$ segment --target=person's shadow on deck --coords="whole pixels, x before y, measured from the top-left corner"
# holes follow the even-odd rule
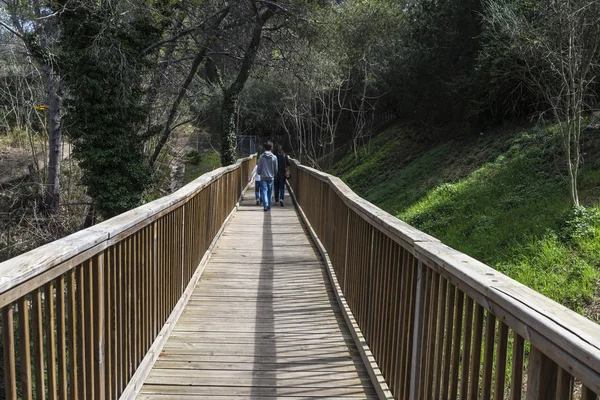
[[[255,368],[253,372],[251,395],[252,399],[259,399],[264,397],[267,391],[274,391],[269,396],[277,395],[277,378],[276,363],[277,357],[275,339],[274,309],[273,304],[274,300],[273,285],[275,255],[273,247],[273,236],[271,212],[260,211],[264,213],[261,239],[262,243],[261,262],[259,270],[259,275],[255,323]],[[272,337],[272,344],[263,339]]]

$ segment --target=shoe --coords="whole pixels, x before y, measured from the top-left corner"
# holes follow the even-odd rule
[[[283,200],[280,200],[280,206],[283,207],[284,207],[284,205]]]
[[[266,207],[264,209],[265,212],[269,211],[269,209],[270,208]]]
[[[256,205],[260,205],[261,204],[260,200],[256,200]]]

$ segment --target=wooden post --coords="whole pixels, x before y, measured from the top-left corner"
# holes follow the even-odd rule
[[[529,358],[529,364],[527,378],[527,400],[540,400],[551,399],[555,397],[555,387],[557,375],[557,364],[549,358],[538,349],[532,345]]]
[[[409,400],[417,400],[419,397],[419,388],[420,384],[419,379],[421,375],[421,344],[423,328],[423,318],[422,320],[425,291],[426,275],[426,268],[419,260],[417,274],[416,300],[414,310],[413,343],[411,361],[411,371],[409,385]]]

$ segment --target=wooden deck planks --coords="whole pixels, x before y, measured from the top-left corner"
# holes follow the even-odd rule
[[[319,254],[309,238],[288,198],[284,209],[275,204],[269,213],[262,212],[262,207],[254,205],[253,196],[249,191],[231,222],[222,235],[196,288],[139,395],[139,399],[241,399],[278,398],[282,399],[321,398],[375,399],[376,395],[335,299]]]

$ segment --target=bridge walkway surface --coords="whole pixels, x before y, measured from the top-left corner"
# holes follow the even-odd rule
[[[239,208],[222,234],[190,299],[139,394],[138,399],[278,398],[283,399],[314,398],[350,398],[373,399],[377,396],[336,301],[322,258],[305,230],[288,196],[284,207],[275,204],[270,212],[266,212],[254,202],[254,192],[251,187],[244,196]]]

